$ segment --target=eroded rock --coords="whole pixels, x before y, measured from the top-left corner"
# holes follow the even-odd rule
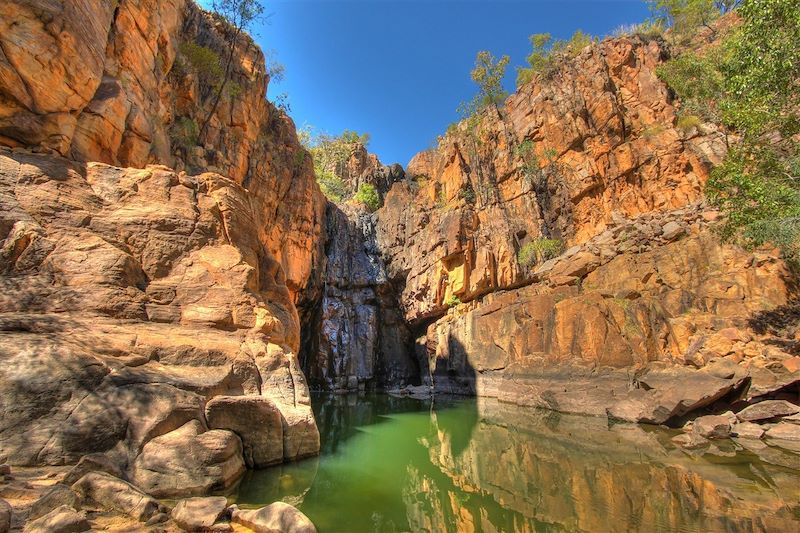
[[[162,511],[162,505],[157,501],[129,483],[105,473],[97,472],[90,472],[72,485],[72,490],[81,496],[83,502],[89,505],[96,505],[103,509],[127,515],[141,522],[145,522]]]
[[[199,421],[192,421],[178,429],[149,441],[135,461],[132,468],[132,481],[147,493],[159,498],[206,494],[213,491],[226,489],[239,479],[245,469],[241,439],[231,431],[217,429],[205,431]]]
[[[76,510],[70,506],[64,505],[58,507],[41,517],[28,522],[23,529],[23,533],[77,533],[85,531],[89,531],[91,527],[84,512]]]
[[[276,502],[256,510],[241,510],[235,507],[232,514],[232,521],[245,526],[258,533],[316,533],[316,529],[312,522],[302,513],[291,505],[281,502]]]
[[[175,523],[184,530],[189,532],[202,531],[222,531],[222,524],[216,528],[213,527],[225,514],[227,510],[227,501],[225,497],[197,497],[180,500],[172,510],[171,516]]]

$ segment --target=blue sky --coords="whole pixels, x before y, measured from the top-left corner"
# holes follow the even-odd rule
[[[475,88],[469,76],[477,51],[488,50],[497,56],[508,54],[512,58],[505,82],[508,90],[513,90],[515,74],[513,66],[522,65],[530,49],[528,35],[547,31],[560,38],[568,38],[577,28],[595,35],[605,35],[618,26],[643,21],[648,15],[645,2],[636,0],[532,0],[526,1],[424,0],[264,0],[270,19],[256,28],[256,39],[265,51],[272,50],[286,69],[284,82],[270,85],[269,98],[288,93],[292,116],[299,128],[308,123],[322,131],[337,133],[344,129],[371,133],[370,150],[378,155],[384,163],[398,162],[405,165],[413,154],[428,147],[458,116],[455,108],[474,94]]]

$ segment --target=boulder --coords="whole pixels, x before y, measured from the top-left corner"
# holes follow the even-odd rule
[[[760,439],[764,433],[764,428],[757,424],[749,422],[740,422],[733,425],[731,429],[731,435],[738,438],[755,439]]]
[[[800,412],[800,407],[794,404],[784,400],[767,400],[751,405],[738,412],[736,416],[740,420],[746,422],[752,422],[794,415]]]
[[[800,425],[789,423],[781,422],[769,428],[766,432],[766,436],[772,439],[776,439],[800,442]]]
[[[694,371],[680,367],[668,367],[650,371],[638,378],[641,388],[633,391],[624,399],[609,407],[608,414],[611,418],[634,422],[662,424],[675,417],[680,417],[706,406],[723,397],[739,386],[743,378],[723,379],[705,372]]]
[[[284,457],[283,428],[280,409],[269,399],[265,397],[239,396],[221,396],[211,399],[206,406],[206,418],[210,428],[229,430],[241,437],[245,462],[249,468],[260,468],[282,462]]]
[[[319,454],[320,442],[320,437],[313,413],[308,407],[302,406],[293,407],[281,404],[281,410],[283,426],[283,435],[284,459],[288,461],[295,461],[302,458],[313,456]]]
[[[9,530],[11,526],[11,522],[13,511],[11,506],[5,500],[0,498],[0,533],[5,533]]]
[[[67,505],[63,505],[54,509],[40,518],[31,521],[26,524],[23,530],[24,533],[76,533],[85,531],[89,531],[91,527],[84,512],[78,511]]]
[[[78,495],[65,485],[60,484],[56,484],[31,505],[28,520],[35,520],[49,513],[55,509],[64,506],[79,510],[79,500]]]
[[[691,432],[675,436],[671,439],[673,443],[683,448],[691,450],[698,449],[708,446],[710,444],[709,440],[702,436],[693,432]]]
[[[128,515],[141,522],[145,522],[158,513],[163,511],[160,503],[127,482],[105,473],[99,472],[90,472],[85,475],[73,485],[72,489],[80,496],[85,504],[94,504],[103,509]]]
[[[227,507],[227,501],[225,497],[194,497],[179,501],[172,511],[171,516],[175,523],[184,530],[190,532],[211,530],[216,523],[226,513]],[[222,529],[218,527],[213,529],[216,531]]]
[[[685,231],[681,225],[674,221],[670,221],[662,227],[662,236],[665,240],[670,241],[674,240],[685,232]]]
[[[156,438],[147,443],[135,461],[132,470],[132,480],[147,493],[160,498],[168,498],[206,494],[216,490],[223,490],[233,485],[245,471],[245,466],[242,453],[242,442],[236,434],[227,430],[215,430],[205,431],[200,422],[195,420],[188,423],[176,430]]]
[[[721,439],[729,437],[731,433],[731,423],[728,417],[720,415],[709,415],[696,418],[693,423],[692,432],[708,439]]]
[[[294,507],[283,502],[277,502],[256,510],[241,510],[234,508],[232,515],[232,521],[247,527],[257,533],[316,533],[316,527],[305,515]]]
[[[102,453],[93,453],[83,456],[77,463],[65,476],[61,483],[68,485],[72,485],[87,473],[94,471],[104,472],[116,477],[121,478],[123,473],[118,464],[107,455]]]

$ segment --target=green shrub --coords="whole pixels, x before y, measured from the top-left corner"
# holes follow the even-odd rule
[[[223,77],[223,72],[219,55],[213,50],[209,48],[198,44],[194,42],[183,42],[180,46],[181,55],[185,58],[192,70],[197,73],[201,82],[209,86],[215,86],[220,83]]]
[[[439,209],[444,209],[446,206],[446,200],[443,191],[442,192],[441,190],[437,192],[436,197],[436,207]]]
[[[684,135],[688,135],[690,133],[695,129],[700,127],[703,121],[696,115],[691,114],[687,113],[680,113],[676,122],[676,128],[681,131]]]
[[[519,264],[523,266],[531,266],[555,257],[559,255],[563,248],[563,242],[557,239],[539,238],[528,243],[521,247],[517,255]]]
[[[381,207],[381,200],[375,187],[370,184],[362,184],[353,198],[367,207],[370,211],[374,211]]]
[[[459,297],[458,296],[453,294],[444,301],[445,305],[450,307],[454,306],[459,305],[462,303]]]
[[[533,49],[526,59],[528,67],[517,67],[517,88],[531,81],[538,72],[549,78],[558,67],[558,62],[564,58],[577,56],[585,47],[593,43],[596,39],[580,30],[576,30],[569,40],[554,39],[550,33],[542,33],[531,35],[529,39]]]
[[[460,197],[470,204],[474,204],[475,200],[475,193],[471,185],[468,182],[465,186],[460,189],[459,194]]]
[[[347,185],[341,178],[330,172],[316,172],[316,178],[322,192],[329,200],[335,203],[341,203],[348,197],[349,193]]]
[[[656,124],[652,124],[646,127],[642,132],[642,136],[649,140],[653,139],[662,133],[667,129],[663,124],[658,123]]]
[[[181,117],[176,120],[171,129],[170,136],[173,146],[186,149],[197,145],[198,141],[199,129],[197,123],[192,119],[188,117]]]

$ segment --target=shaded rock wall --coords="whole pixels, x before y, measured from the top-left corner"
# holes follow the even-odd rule
[[[359,205],[338,206],[329,202],[326,221],[327,233],[324,285],[318,318],[316,344],[307,346],[302,357],[304,369],[312,387],[327,390],[347,390],[382,389],[418,383],[419,374],[418,364],[413,357],[413,338],[399,309],[394,288],[387,279],[384,265],[375,241],[375,217]]]

